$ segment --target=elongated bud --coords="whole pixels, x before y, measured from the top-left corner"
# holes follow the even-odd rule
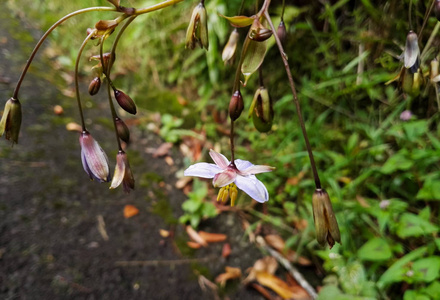
[[[104,182],[109,181],[110,177],[109,172],[108,160],[107,156],[103,150],[96,141],[91,135],[88,131],[83,131],[81,134],[79,139],[81,147],[81,158],[84,169],[91,179],[95,179],[100,182]]]
[[[119,138],[123,141],[128,144],[130,139],[130,133],[128,128],[124,121],[122,120],[118,117],[116,117],[115,120],[117,131]]]
[[[406,93],[410,94],[412,91],[412,89],[414,78],[413,74],[412,74],[404,68],[402,68],[401,83],[402,90]]]
[[[4,133],[6,139],[11,141],[13,143],[18,143],[18,139],[21,125],[22,115],[21,108],[21,104],[18,99],[11,98],[6,102],[2,117],[0,121],[0,138]]]
[[[285,44],[287,35],[285,24],[283,20],[282,19],[277,29],[277,35],[283,45]]]
[[[111,183],[110,190],[118,187],[122,182],[125,193],[129,193],[131,189],[134,189],[135,182],[129,163],[127,155],[124,151],[120,150],[117,155],[116,161],[117,162],[113,178]]]
[[[439,75],[439,62],[436,57],[431,61],[430,66],[430,77],[431,81]]]
[[[332,206],[328,193],[323,189],[316,189],[313,195],[312,202],[313,208],[313,212],[316,234],[317,241],[322,247],[327,242],[331,249],[336,242],[341,243],[340,231],[338,225]]]
[[[225,64],[232,64],[235,57],[235,55],[239,38],[239,34],[237,29],[234,29],[230,35],[230,36],[226,45],[222,53],[222,60],[223,60]]]
[[[187,30],[186,37],[186,48],[194,49],[197,44],[199,44],[201,48],[205,48],[207,50],[209,46],[208,34],[207,19],[207,13],[204,4],[201,2],[194,8],[189,25]]]
[[[95,77],[91,82],[89,85],[88,91],[91,96],[92,96],[97,94],[100,88],[101,84],[101,79],[99,77]]]
[[[115,89],[114,92],[115,97],[117,101],[121,108],[122,108],[126,111],[131,114],[136,114],[137,112],[136,106],[134,102],[128,95],[123,92],[119,90]]]
[[[435,0],[434,7],[434,12],[436,17],[439,22],[440,20],[440,0]]]
[[[235,91],[231,98],[229,106],[229,114],[232,121],[234,121],[239,118],[244,108],[244,104],[242,96],[240,91],[238,90],[236,91]]]
[[[404,53],[404,64],[405,68],[410,69],[411,74],[412,73],[416,73],[419,67],[420,63],[420,50],[419,50],[417,34],[410,30],[407,36],[405,48]]]
[[[260,42],[267,40],[268,38],[272,36],[272,32],[270,29],[264,28],[259,28],[255,31],[251,31],[250,36],[249,34],[250,39]]]
[[[273,107],[273,103],[269,95],[268,91],[265,87],[261,87],[257,89],[257,90],[254,96],[249,112],[249,117],[252,115],[253,122],[256,129],[260,132],[266,132],[270,131],[272,127],[274,114]]]

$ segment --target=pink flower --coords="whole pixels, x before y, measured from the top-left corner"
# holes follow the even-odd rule
[[[100,182],[106,182],[110,179],[109,173],[108,158],[103,150],[96,141],[91,135],[88,131],[83,131],[79,139],[81,147],[81,156],[83,167],[86,172],[93,181],[94,178]]]
[[[262,165],[254,165],[248,161],[237,159],[233,162],[231,162],[223,155],[211,149],[209,153],[215,164],[205,163],[203,162],[192,165],[184,171],[184,176],[194,176],[204,178],[213,178],[213,183],[214,187],[223,187],[233,183],[240,189],[246,193],[255,200],[261,203],[265,202],[269,200],[269,195],[267,190],[263,183],[256,178],[255,174],[273,171],[273,167]]]

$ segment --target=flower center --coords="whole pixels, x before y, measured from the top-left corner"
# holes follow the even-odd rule
[[[225,186],[220,189],[218,194],[217,201],[222,200],[222,203],[225,203],[227,201],[228,197],[229,195],[231,199],[231,206],[233,206],[235,205],[235,201],[237,197],[238,192],[237,187],[234,182],[230,184]]]

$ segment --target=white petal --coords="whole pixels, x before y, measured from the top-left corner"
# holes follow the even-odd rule
[[[206,163],[199,163],[192,165],[185,170],[184,173],[185,176],[192,176],[204,178],[212,178],[218,173],[222,172],[222,169],[218,166],[214,164]]]
[[[274,170],[275,168],[270,166],[262,165],[253,165],[244,170],[240,170],[240,173],[244,175],[252,175],[261,173],[270,172]]]
[[[244,176],[240,176],[239,174],[236,178],[235,183],[239,189],[243,190],[246,193],[252,198],[257,201],[261,203],[265,202],[269,200],[269,195],[267,190],[263,183],[257,179],[254,175]]]
[[[237,159],[234,161],[236,166],[239,171],[245,170],[246,169],[252,166],[254,166],[251,162],[239,159]]]
[[[229,162],[227,158],[223,155],[220,153],[214,151],[211,148],[209,153],[211,157],[216,164],[218,166],[223,169],[226,169],[229,164]]]
[[[237,175],[236,171],[231,169],[227,169],[222,172],[218,174],[216,174],[213,180],[213,186],[216,187],[222,187],[227,185],[235,181]]]
[[[410,31],[407,36],[406,44],[404,54],[404,62],[405,68],[411,68],[417,61],[418,56],[419,58],[420,52],[418,45],[418,40],[417,36],[414,32]]]

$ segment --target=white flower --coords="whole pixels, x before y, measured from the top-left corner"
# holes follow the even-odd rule
[[[269,195],[267,190],[263,183],[256,178],[255,174],[273,171],[273,167],[262,165],[254,165],[248,161],[237,159],[233,162],[231,162],[223,155],[211,149],[209,153],[215,164],[205,163],[199,163],[192,165],[185,170],[184,175],[187,176],[194,176],[204,178],[213,178],[213,183],[214,187],[223,187],[233,183],[240,189],[246,193],[255,200],[261,203],[268,201]]]

